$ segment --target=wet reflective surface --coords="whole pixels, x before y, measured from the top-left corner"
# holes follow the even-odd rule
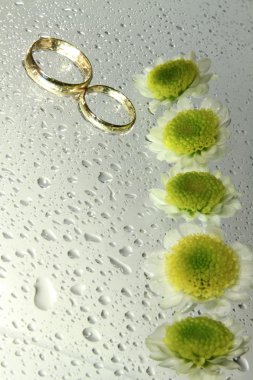
[[[147,150],[145,137],[157,118],[148,112],[147,99],[141,96],[133,86],[132,76],[153,63],[157,57],[169,58],[180,53],[195,50],[199,57],[209,56],[212,60],[212,69],[220,78],[210,84],[210,95],[216,97],[229,107],[232,119],[228,154],[211,166],[232,177],[232,181],[241,193],[242,210],[222,224],[227,243],[239,240],[245,244],[252,244],[252,106],[252,88],[249,78],[252,59],[252,19],[250,15],[251,1],[149,1],[145,3],[132,1],[4,1],[0,4],[1,24],[1,96],[0,109],[1,131],[0,153],[1,173],[0,206],[1,210],[0,297],[0,380],[28,380],[44,378],[61,380],[108,379],[184,379],[171,371],[157,367],[155,362],[149,359],[144,340],[158,325],[171,318],[172,311],[163,311],[159,306],[159,299],[151,290],[143,269],[146,255],[154,250],[160,250],[165,232],[178,224],[155,209],[148,196],[148,189],[160,186],[160,174],[167,169],[167,165],[156,160],[155,155]],[[124,136],[111,136],[97,130],[84,120],[73,98],[58,97],[40,88],[26,75],[22,62],[28,47],[42,34],[62,38],[80,48],[90,59],[94,73],[92,84],[106,84],[124,92],[134,103],[137,113],[137,121],[132,132]],[[60,80],[79,82],[80,72],[66,59],[48,52],[38,58],[44,70],[52,76],[57,75]],[[112,100],[90,98],[90,106],[105,120],[124,123],[125,115]],[[231,316],[244,325],[248,334],[252,335],[252,301],[244,304],[234,304]],[[251,375],[246,362],[241,360],[242,372],[228,373],[229,379],[249,380]],[[245,357],[252,363],[252,348]]]

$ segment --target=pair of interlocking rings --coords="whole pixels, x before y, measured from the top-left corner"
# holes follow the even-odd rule
[[[134,125],[136,118],[136,114],[135,109],[131,101],[123,94],[117,90],[105,85],[97,85],[89,86],[92,79],[92,66],[88,58],[77,48],[66,41],[51,37],[42,37],[33,43],[29,49],[24,60],[24,66],[28,75],[41,87],[57,95],[78,95],[80,109],[85,119],[92,123],[96,127],[108,133],[120,134],[128,132]],[[44,51],[47,50],[54,51],[66,57],[72,61],[80,70],[84,77],[84,81],[80,83],[65,83],[50,77],[44,73],[33,57],[33,53],[37,51]],[[113,98],[122,105],[129,115],[130,121],[126,124],[121,125],[117,124],[113,124],[101,119],[93,113],[87,105],[86,96],[91,93],[103,93]]]

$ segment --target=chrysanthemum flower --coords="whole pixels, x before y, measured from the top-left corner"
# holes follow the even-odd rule
[[[202,221],[216,224],[220,224],[220,217],[224,218],[232,216],[237,210],[242,207],[238,199],[239,195],[230,181],[230,177],[221,177],[221,173],[217,171],[212,174],[204,168],[198,169],[198,171],[189,171],[189,169],[182,169],[175,167],[169,172],[173,175],[169,178],[166,174],[162,174],[162,183],[165,189],[150,189],[150,197],[157,208],[164,210],[167,215],[172,218],[183,216],[187,220],[198,218]]]
[[[226,128],[230,122],[229,110],[219,102],[209,98],[205,98],[199,107],[195,108],[193,104],[189,99],[183,98],[174,106],[169,110],[165,111],[164,115],[157,121],[158,127],[153,127],[147,137],[150,142],[147,147],[152,151],[156,153],[159,160],[164,160],[170,163],[178,162],[183,166],[188,166],[193,162],[203,166],[207,161],[221,157],[225,151],[225,143],[228,137],[228,132]]]
[[[163,308],[177,307],[178,312],[183,312],[193,309],[197,304],[201,304],[207,309],[220,316],[228,313],[231,308],[231,302],[235,301],[240,302],[246,301],[249,297],[249,292],[253,287],[253,253],[250,248],[237,242],[230,246],[224,242],[221,230],[217,227],[206,226],[205,230],[196,224],[186,223],[167,233],[164,240],[165,251],[157,252],[152,253],[147,259],[145,269],[151,278],[151,289],[162,297],[161,306]]]
[[[183,96],[201,97],[209,91],[208,83],[213,76],[213,74],[207,73],[210,67],[211,63],[210,59],[206,58],[197,60],[194,51],[189,54],[175,57],[170,60],[165,62],[160,58],[157,61],[155,67],[149,67],[144,70],[144,74],[138,74],[134,76],[135,86],[143,96],[154,99],[149,105],[150,112],[154,113],[161,102],[165,105],[169,106]]]
[[[240,369],[240,364],[234,359],[239,357],[249,350],[249,337],[245,335],[239,326],[231,320],[221,322],[208,316],[200,316],[198,317],[190,317],[183,319],[179,319],[170,324],[164,324],[157,328],[146,340],[146,346],[151,352],[150,357],[154,360],[159,361],[160,366],[175,370],[179,374],[183,374],[188,375],[191,380],[215,380],[226,379],[222,374],[222,370],[227,369],[231,370]]]

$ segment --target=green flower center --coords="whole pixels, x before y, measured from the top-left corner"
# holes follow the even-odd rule
[[[153,95],[156,99],[167,99],[174,100],[189,87],[194,80],[198,74],[198,70],[197,66],[194,62],[190,60],[179,59],[172,61],[168,61],[162,64],[156,66],[148,73],[147,78],[147,85],[149,89]]]
[[[198,153],[205,149],[214,145],[217,141],[219,124],[219,120],[216,114],[210,109],[192,109],[180,112],[166,125],[163,131],[163,141],[165,145],[177,154],[189,154]]]
[[[166,334],[164,341],[168,348],[177,354],[181,358],[192,361],[196,367],[203,367],[208,364],[208,360],[227,355],[233,346],[234,336],[232,332],[222,323],[207,317],[189,317],[181,321],[175,323],[166,328]]]
[[[226,289],[234,285],[238,279],[239,269],[238,259],[236,253],[227,245],[218,238],[203,234],[198,234],[194,235],[189,235],[181,239],[177,245],[173,246],[170,253],[165,256],[166,273],[169,281],[177,291],[182,291],[199,301],[204,301],[219,297],[223,294]]]
[[[193,171],[193,172],[180,173],[173,177],[167,182],[166,187],[167,194],[166,201],[176,206],[181,210],[185,210],[191,215],[198,211],[204,214],[209,214],[212,210],[222,199],[226,193],[226,189],[221,180],[216,178],[215,176],[207,172],[197,172]]]

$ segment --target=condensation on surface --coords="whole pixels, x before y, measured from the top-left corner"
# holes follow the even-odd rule
[[[159,299],[151,290],[143,269],[146,255],[156,249],[161,249],[165,232],[176,224],[154,208],[148,198],[148,188],[160,186],[160,174],[168,168],[146,149],[145,135],[155,123],[156,117],[148,113],[147,100],[133,88],[132,76],[153,64],[157,57],[168,58],[183,52],[195,50],[199,57],[209,56],[213,60],[212,69],[220,78],[210,84],[210,94],[226,103],[231,111],[232,121],[228,155],[212,167],[232,176],[232,181],[241,193],[242,210],[222,225],[228,242],[238,240],[246,244],[251,243],[252,223],[252,106],[252,87],[249,79],[252,59],[252,6],[250,1],[165,0],[161,1],[48,1],[2,1],[0,6],[1,18],[1,99],[0,106],[1,134],[0,151],[1,173],[0,205],[1,209],[0,300],[0,380],[55,379],[59,380],[108,379],[158,380],[183,379],[171,371],[157,367],[155,362],[149,359],[144,340],[156,327],[171,318],[171,312],[164,312],[159,306]],[[137,112],[137,121],[133,131],[124,137],[106,135],[94,128],[82,118],[75,99],[53,95],[40,88],[26,75],[22,62],[28,47],[41,35],[49,35],[66,40],[80,48],[90,59],[94,72],[92,84],[106,84],[122,91],[134,102]],[[243,325],[248,333],[252,335],[252,301],[242,305],[234,304],[231,315]],[[51,66],[51,76],[59,64],[59,79],[80,80],[78,71],[73,71],[67,60],[56,57]],[[112,107],[111,115],[108,101],[103,109],[103,102],[99,103],[99,111],[106,119],[124,122],[124,114]],[[251,380],[250,371],[228,374],[230,380]],[[46,71],[50,56],[48,52],[41,64]],[[252,364],[252,348],[245,357]]]

